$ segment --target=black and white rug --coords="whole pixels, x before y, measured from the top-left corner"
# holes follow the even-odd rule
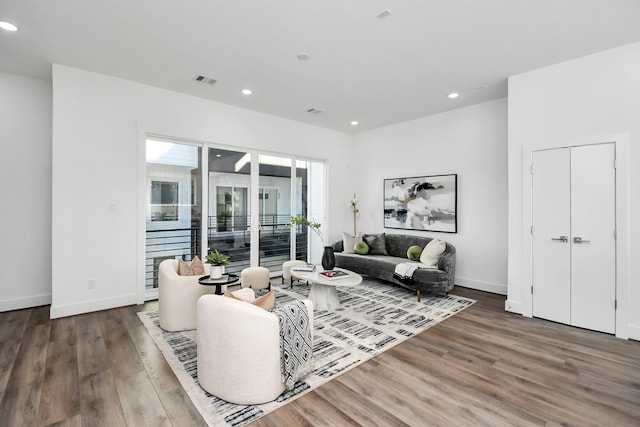
[[[217,398],[203,390],[198,384],[196,358],[196,331],[166,332],[159,327],[157,310],[137,313],[193,402],[209,426],[242,426],[263,416],[398,344],[440,322],[473,304],[474,300],[453,295],[441,297],[425,297],[418,304],[415,292],[373,280],[366,280],[359,286],[338,288],[342,306],[334,311],[314,311],[313,372],[296,384],[293,390],[286,391],[273,402],[249,406],[232,404]],[[306,284],[295,284],[292,290],[287,286],[272,286],[276,291],[276,305],[280,306],[295,299],[305,299],[310,291]]]

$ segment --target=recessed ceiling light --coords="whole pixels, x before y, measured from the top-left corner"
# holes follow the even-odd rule
[[[242,94],[246,95],[250,95],[252,94],[252,90],[248,89],[244,89],[240,92],[242,92]]]
[[[301,52],[296,55],[296,56],[299,60],[304,61],[308,60],[310,56],[308,53],[304,52]]]
[[[448,94],[448,98],[452,99],[456,99],[455,98],[459,97],[459,93],[455,92],[453,92]]]
[[[360,123],[357,121],[352,121],[349,123],[353,126],[356,126]]]
[[[8,22],[2,21],[0,21],[0,28],[1,28],[7,31],[14,32],[18,30],[18,28],[14,25]]]

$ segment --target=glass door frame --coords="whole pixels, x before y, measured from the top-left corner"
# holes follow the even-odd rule
[[[208,167],[209,148],[228,150],[244,151],[250,155],[250,185],[249,194],[250,216],[250,266],[259,266],[259,243],[260,217],[258,213],[260,186],[260,166],[259,159],[261,155],[280,157],[291,160],[290,200],[292,216],[297,212],[296,182],[298,162],[310,162],[322,164],[324,169],[323,184],[323,198],[322,215],[323,233],[326,238],[329,234],[328,211],[328,189],[329,169],[327,160],[315,158],[308,156],[299,156],[294,154],[280,153],[259,150],[236,146],[230,146],[221,144],[205,143],[203,153],[203,167]],[[296,253],[296,237],[295,228],[291,228],[291,242],[289,252],[290,259],[295,259]],[[208,175],[203,173],[202,179],[207,182],[203,182],[203,192],[208,195]],[[203,226],[202,248],[208,248],[207,232]],[[208,214],[208,202],[203,202],[203,217]],[[272,276],[277,276],[281,271],[272,272]]]
[[[146,265],[147,249],[147,241],[146,237],[147,233],[147,189],[149,181],[147,163],[147,141],[150,140],[195,147],[201,150],[201,168],[204,156],[203,149],[204,145],[202,142],[190,140],[185,138],[176,138],[149,132],[139,131],[138,157],[139,161],[138,178],[138,220],[139,228],[137,248],[138,248],[138,258],[137,262],[139,281],[137,288],[136,297],[140,305],[145,301],[158,299],[158,288],[147,289],[146,285],[147,279]],[[204,213],[201,214],[200,235],[201,244],[204,225]],[[204,205],[201,209],[207,209]],[[206,247],[201,246],[201,250]],[[201,196],[202,203],[204,201]]]
[[[147,176],[146,153],[146,140],[153,139],[179,144],[195,146],[201,148],[201,185],[199,190],[201,199],[201,224],[200,237],[202,254],[197,254],[204,260],[208,254],[209,182],[209,149],[238,150],[244,151],[251,155],[250,178],[250,250],[250,266],[257,266],[259,262],[259,239],[260,219],[257,213],[259,198],[259,155],[273,156],[291,159],[291,211],[293,216],[297,211],[296,182],[296,169],[299,161],[320,163],[324,166],[324,201],[322,222],[324,235],[328,236],[329,225],[328,220],[328,187],[329,169],[327,159],[314,158],[310,156],[306,156],[253,149],[240,146],[233,146],[164,135],[139,129],[138,134],[138,157],[139,161],[138,176],[138,262],[138,283],[136,297],[139,304],[158,298],[158,289],[147,290],[145,285],[146,279],[145,269],[146,257],[146,190]],[[289,256],[295,258],[296,244],[296,234],[292,228],[290,251]],[[271,274],[278,275],[279,271]]]

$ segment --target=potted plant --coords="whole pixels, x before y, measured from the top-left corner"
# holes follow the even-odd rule
[[[302,216],[291,216],[290,221],[291,225],[299,225],[306,226],[316,233],[320,239],[323,243],[324,249],[322,257],[322,265],[325,270],[332,270],[335,266],[335,257],[333,251],[333,247],[325,244],[321,229],[322,224],[314,221]]]
[[[206,263],[211,264],[210,277],[213,278],[218,278],[222,277],[223,272],[224,268],[229,262],[229,256],[222,254],[216,249],[214,252],[210,252],[206,259]]]

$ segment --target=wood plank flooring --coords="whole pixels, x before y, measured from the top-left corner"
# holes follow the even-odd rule
[[[253,423],[252,427],[281,426],[640,426],[640,342],[619,340],[612,336],[504,312],[504,297],[457,287],[453,293],[479,300],[473,306]],[[0,426],[206,426],[205,422],[194,407],[136,315],[136,311],[157,308],[156,301],[140,306],[132,306],[49,321],[49,306],[0,313]]]

